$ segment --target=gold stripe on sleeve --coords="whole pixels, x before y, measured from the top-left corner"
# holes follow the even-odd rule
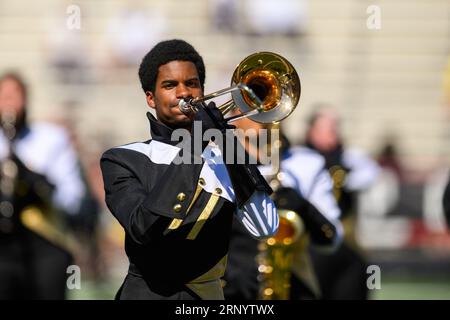
[[[218,201],[220,197],[217,193],[213,193],[201,214],[199,216],[196,222],[187,237],[188,240],[194,240],[211,214]]]

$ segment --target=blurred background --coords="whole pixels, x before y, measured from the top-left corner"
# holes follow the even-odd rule
[[[358,240],[371,264],[381,266],[381,288],[370,291],[371,299],[450,299],[450,237],[442,209],[442,195],[449,175],[450,161],[450,4],[448,0],[393,0],[389,1],[365,0],[171,0],[124,1],[102,0],[55,1],[0,0],[0,73],[13,70],[23,75],[29,87],[29,114],[31,121],[51,121],[65,126],[71,133],[85,171],[88,183],[101,206],[95,260],[82,249],[75,254],[82,273],[81,289],[68,290],[70,299],[112,299],[128,269],[123,250],[123,233],[105,206],[99,160],[101,153],[112,146],[149,139],[149,130],[145,114],[148,110],[136,71],[142,58],[159,40],[178,38],[188,41],[200,52],[206,64],[206,93],[228,86],[235,66],[246,56],[257,51],[274,51],[286,57],[296,68],[302,83],[302,92],[298,108],[283,124],[286,134],[295,143],[303,142],[306,122],[318,102],[332,105],[341,116],[343,137],[346,144],[364,151],[386,168],[372,188],[361,194],[356,229]]]

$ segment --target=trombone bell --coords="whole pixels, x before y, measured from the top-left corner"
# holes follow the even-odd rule
[[[254,115],[248,117],[256,122],[265,123],[271,123],[278,122],[286,118],[293,112],[297,105],[300,97],[301,89],[300,80],[296,71],[290,62],[283,57],[275,53],[269,52],[259,52],[246,57],[236,68],[232,76],[231,85],[236,85],[242,83],[249,87],[262,102],[262,111]],[[259,107],[245,90],[231,92],[235,104],[244,114]]]
[[[300,96],[301,87],[298,75],[292,64],[283,57],[275,53],[269,52],[258,52],[247,57],[236,67],[231,80],[231,86],[199,98],[192,99],[188,101],[180,100],[179,105],[180,110],[185,113],[192,112],[197,112],[199,107],[204,107],[203,102],[210,99],[227,93],[231,93],[233,99],[218,107],[224,115],[237,106],[243,114],[233,116],[225,119],[229,122],[245,117],[261,123],[273,123],[281,121],[290,115],[297,106]]]

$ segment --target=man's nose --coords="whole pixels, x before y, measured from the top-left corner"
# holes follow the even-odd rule
[[[177,88],[177,92],[176,92],[178,100],[179,99],[188,98],[192,96],[192,93],[189,87],[185,86],[184,84],[180,84]]]

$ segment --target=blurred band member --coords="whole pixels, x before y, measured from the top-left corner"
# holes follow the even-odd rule
[[[309,243],[324,251],[334,251],[339,245],[342,238],[342,227],[339,220],[340,211],[332,194],[332,182],[326,169],[324,159],[316,152],[305,147],[291,147],[287,138],[281,134],[280,165],[280,187],[276,189],[272,197],[279,209],[289,209],[297,212],[303,222],[304,228],[298,241],[293,244],[294,252],[291,270],[289,299],[318,299],[321,295],[319,285],[307,250]],[[234,222],[227,270],[225,277],[225,299],[235,300],[263,298],[261,294],[264,289],[264,284],[258,281],[258,242],[247,235],[239,224]],[[232,123],[242,130],[252,129],[259,133],[267,127],[246,118]],[[247,149],[259,162],[264,141],[258,141],[259,149],[249,143],[245,144]],[[261,164],[258,169],[268,181],[272,180],[275,167]],[[280,266],[272,265],[275,271]]]
[[[319,278],[323,299],[367,299],[368,289],[366,285],[367,273],[367,263],[361,254],[356,242],[354,233],[356,214],[356,198],[359,192],[371,186],[379,173],[378,164],[360,151],[346,148],[343,144],[339,130],[339,120],[336,114],[329,108],[322,107],[311,117],[307,131],[306,146],[319,152],[325,159],[325,164],[333,181],[333,193],[338,203],[342,213],[341,217],[344,228],[344,243],[333,255],[324,255],[312,248],[313,263]]]
[[[21,77],[15,74],[0,75],[0,115],[1,119],[0,138],[0,159],[1,163],[0,186],[0,299],[65,299],[67,269],[72,259],[68,251],[63,249],[64,237],[54,222],[63,216],[56,214],[62,212],[68,215],[77,215],[85,189],[81,178],[77,159],[66,132],[56,126],[43,123],[29,124],[27,117],[27,88]]]

